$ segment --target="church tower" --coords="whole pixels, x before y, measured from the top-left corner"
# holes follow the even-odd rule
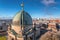
[[[21,6],[22,6],[22,10],[16,13],[17,14],[13,17],[12,24],[10,24],[10,26],[8,28],[8,40],[26,40],[33,39],[33,35],[34,35],[32,30],[33,28],[33,26],[31,25],[33,25],[31,16],[26,12],[24,10],[24,3],[22,3]]]

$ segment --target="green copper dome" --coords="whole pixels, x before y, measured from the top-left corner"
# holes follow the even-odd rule
[[[26,12],[22,10],[23,11],[20,11],[14,16],[13,21],[13,25],[23,25],[21,24],[26,25],[31,25],[32,23],[32,19],[30,15]]]

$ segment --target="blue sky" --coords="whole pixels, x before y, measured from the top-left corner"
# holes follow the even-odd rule
[[[57,17],[59,18],[60,16],[60,0],[24,0],[24,10],[29,13],[32,17],[33,18],[46,18],[44,17],[49,18],[49,16],[53,16],[54,18]],[[12,17],[19,11],[21,11],[21,7],[22,6],[18,5],[22,3],[22,0],[0,0],[0,17]]]

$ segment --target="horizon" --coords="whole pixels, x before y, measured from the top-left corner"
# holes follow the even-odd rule
[[[35,17],[30,17],[33,19],[60,19],[59,17],[54,17],[56,18],[53,17],[49,17],[51,18],[47,17],[37,17],[39,18]],[[11,17],[0,17],[0,19],[13,19],[14,15],[13,17],[9,16]]]

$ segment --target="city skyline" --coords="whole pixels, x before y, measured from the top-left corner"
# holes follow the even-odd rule
[[[60,16],[60,2],[59,4],[60,0],[24,0],[24,10],[29,13],[32,17],[33,18],[46,18],[44,17],[49,18],[49,16],[53,16],[53,18],[57,18],[55,17],[59,18]],[[22,3],[22,0],[0,0],[0,17],[11,17],[15,16],[18,11],[21,11],[21,7],[22,6],[18,5]]]

